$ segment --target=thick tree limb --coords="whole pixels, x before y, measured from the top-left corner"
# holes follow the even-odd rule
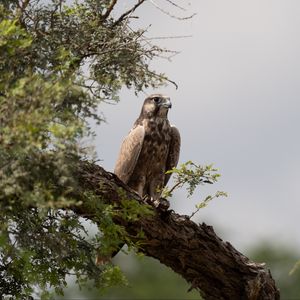
[[[213,228],[204,224],[198,225],[185,216],[178,215],[172,211],[163,211],[158,208],[153,216],[142,218],[138,222],[131,223],[121,220],[117,221],[123,225],[130,234],[136,234],[142,229],[146,237],[141,250],[146,255],[157,259],[165,265],[171,268],[191,284],[191,289],[197,289],[204,299],[228,299],[232,300],[249,299],[253,300],[280,299],[279,292],[269,271],[264,268],[263,264],[255,263],[233,248],[230,243],[222,241],[215,233]],[[128,199],[134,199],[142,201],[139,196],[117,178],[114,174],[107,172],[99,166],[87,163],[83,163],[82,167],[78,174],[81,187],[85,190],[91,190],[109,203],[116,203],[121,202],[120,189],[122,189]],[[81,214],[92,214],[83,204],[75,210]]]

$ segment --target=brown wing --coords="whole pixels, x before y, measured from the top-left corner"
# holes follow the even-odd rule
[[[176,167],[179,159],[180,149],[181,141],[180,134],[178,130],[175,126],[171,126],[172,133],[171,134],[172,137],[170,143],[169,152],[166,164],[166,171],[170,170],[174,167]],[[165,186],[169,180],[171,176],[171,174],[167,174],[165,175],[164,186]]]
[[[115,167],[114,173],[125,183],[128,182],[133,172],[137,162],[143,144],[145,132],[143,126],[139,125],[130,131],[127,137],[123,141]]]

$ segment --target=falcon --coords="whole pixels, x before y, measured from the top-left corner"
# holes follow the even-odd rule
[[[141,111],[140,115],[122,144],[116,164],[114,172],[121,180],[134,190],[142,197],[149,196],[153,202],[159,201],[163,187],[165,186],[172,175],[165,172],[177,166],[179,157],[181,140],[179,132],[177,128],[169,123],[168,116],[168,112],[172,105],[169,97],[159,94],[153,94],[145,99]]]
[[[142,197],[148,197],[158,206],[160,202],[161,191],[170,178],[171,174],[166,174],[166,171],[170,170],[177,165],[180,151],[180,135],[178,129],[170,124],[167,117],[168,112],[172,105],[169,97],[159,94],[153,94],[145,99],[140,115],[122,144],[116,164],[114,172],[122,181],[138,193]],[[100,265],[109,261],[109,257],[114,257],[125,243],[121,243],[109,256],[97,255],[95,264]],[[169,207],[164,203],[164,207]]]

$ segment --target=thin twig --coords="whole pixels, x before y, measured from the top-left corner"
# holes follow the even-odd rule
[[[181,181],[179,181],[174,185],[173,186],[168,192],[168,194],[170,194],[171,195],[174,190],[181,185],[185,183]]]
[[[156,73],[152,71],[148,70],[146,70],[148,73],[155,77],[166,81],[174,85],[177,91],[178,87],[178,86],[176,82],[171,80],[164,76]],[[144,71],[145,69],[145,67],[141,66],[140,64],[139,67],[141,67]]]
[[[189,217],[190,220],[194,215],[198,213],[202,207],[198,207]]]
[[[186,38],[190,38],[194,36],[191,35],[184,35],[180,36],[165,36],[157,37],[147,38],[147,40],[157,40],[162,39],[160,40],[169,39],[177,39]]]
[[[129,15],[135,11],[139,6],[143,4],[146,0],[139,0],[133,7],[121,15],[117,21],[113,24],[113,26],[117,26],[120,23]]]
[[[150,3],[163,13],[167,15],[172,18],[179,20],[185,20],[193,18],[196,14],[196,13],[193,14],[189,16],[183,17],[179,17],[171,14],[167,11],[162,8],[152,0],[150,0]]]
[[[176,3],[170,0],[164,0],[166,1],[172,5],[176,7],[181,10],[186,11],[186,9],[184,7],[180,6]]]

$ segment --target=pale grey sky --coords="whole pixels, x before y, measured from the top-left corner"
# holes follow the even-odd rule
[[[170,62],[163,60],[153,62],[153,67],[157,70],[165,73],[180,86],[177,90],[171,85],[159,90],[169,95],[173,103],[173,107],[169,114],[170,121],[178,127],[182,136],[181,163],[191,159],[196,163],[214,163],[220,170],[222,177],[214,189],[228,191],[229,198],[215,200],[198,214],[197,221],[213,225],[219,234],[241,250],[264,239],[276,239],[276,243],[300,246],[299,223],[300,200],[299,195],[300,144],[299,140],[300,110],[300,2],[296,0],[253,0],[249,1],[233,0],[193,0],[188,7],[187,15],[196,11],[197,15],[193,19],[185,21],[178,21],[164,15],[148,2],[136,12],[141,17],[136,26],[145,26],[152,24],[148,34],[149,37],[192,35],[190,38],[178,39],[156,40],[156,44],[182,52]],[[99,109],[104,112],[108,122],[97,127],[96,147],[99,158],[103,160],[102,165],[107,169],[112,171],[122,140],[139,114],[145,95],[135,96],[124,90],[121,94],[121,102],[115,106],[103,105]],[[194,205],[210,191],[200,189],[192,199],[186,199],[183,191],[177,194],[172,205],[178,213],[189,214],[194,210]],[[156,4],[162,4],[162,0],[157,0]],[[128,0],[122,5],[128,5]],[[177,3],[185,4],[182,0]],[[173,7],[172,13],[176,13]]]

